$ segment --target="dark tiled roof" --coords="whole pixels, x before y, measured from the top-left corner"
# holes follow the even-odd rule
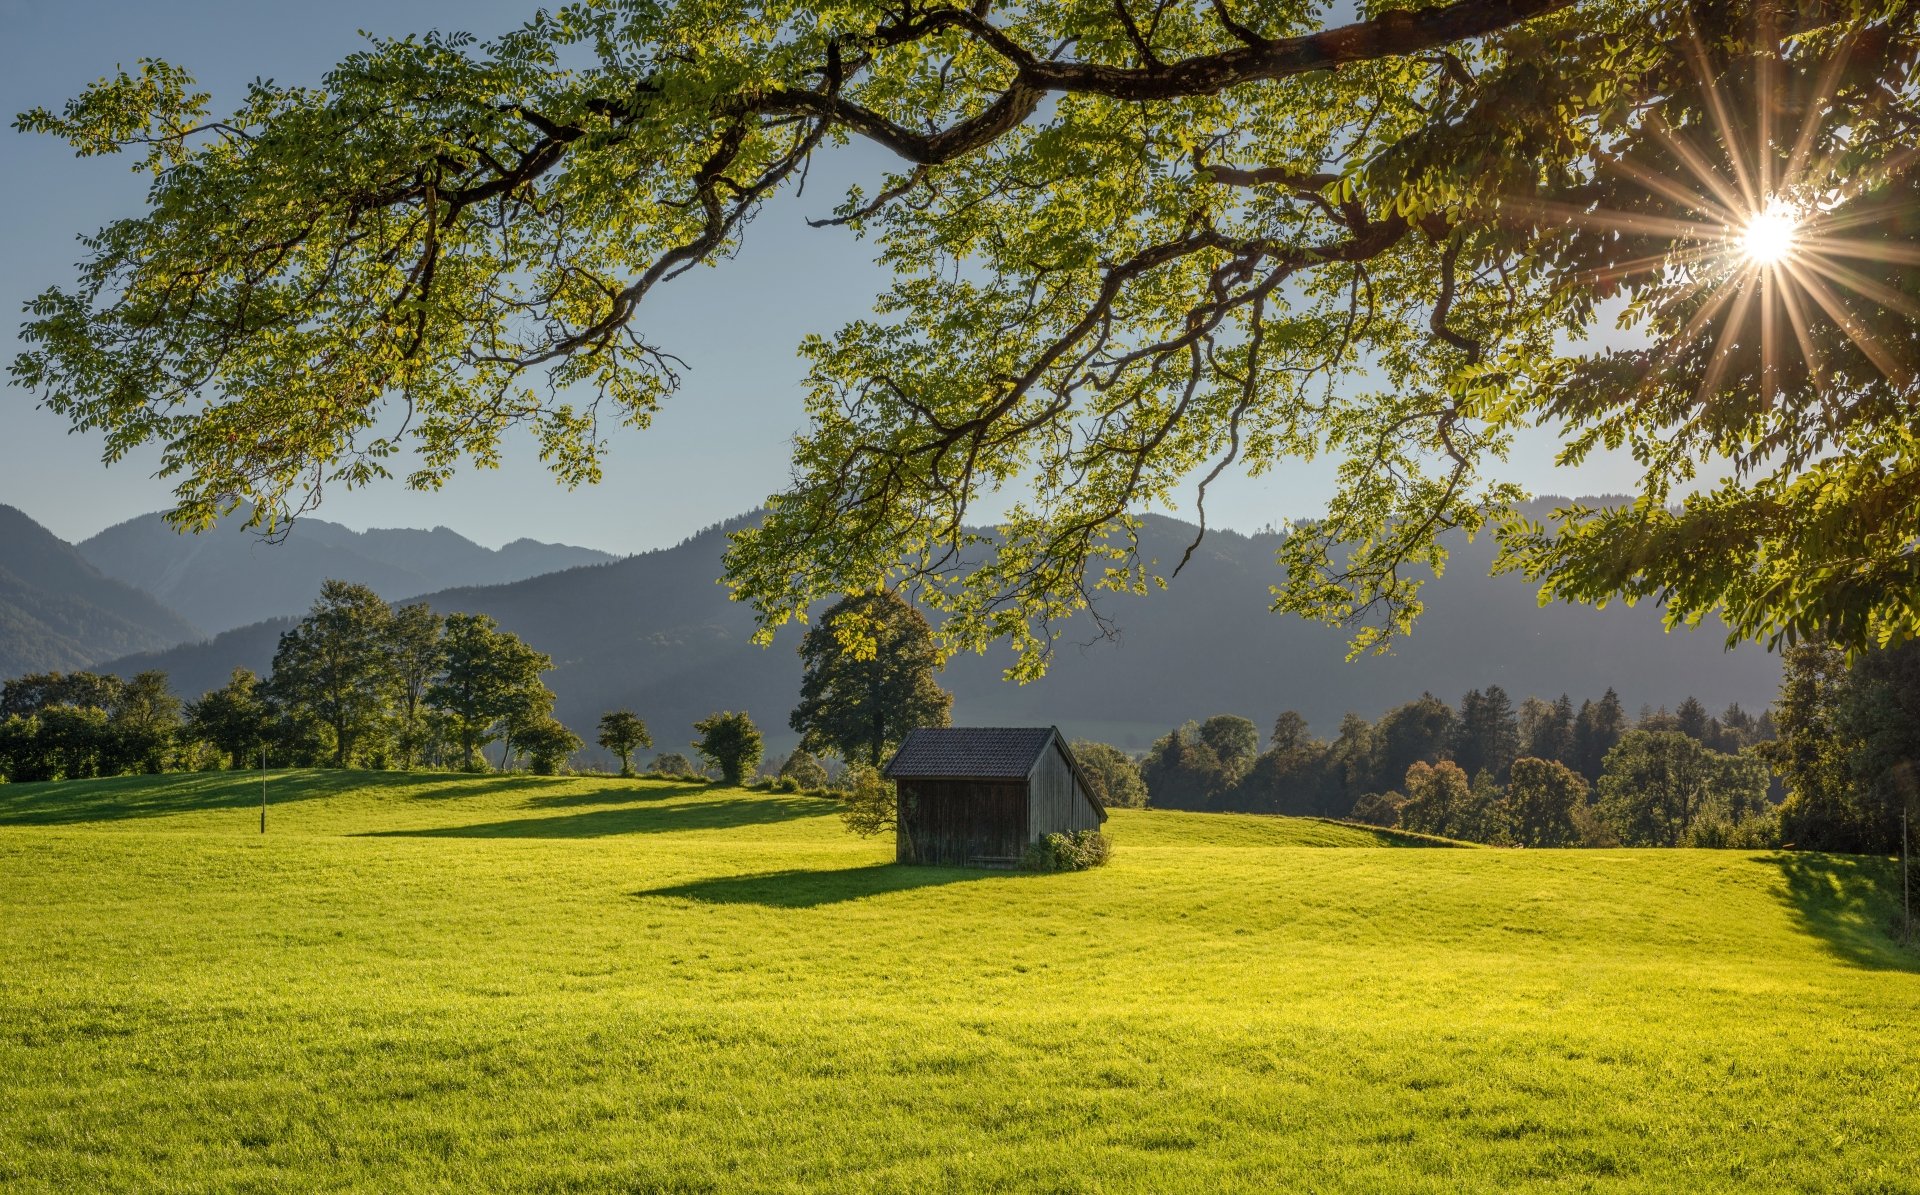
[[[883,772],[888,778],[921,777],[1025,779],[1056,734],[1054,727],[987,728],[983,727],[922,728],[911,731]]]

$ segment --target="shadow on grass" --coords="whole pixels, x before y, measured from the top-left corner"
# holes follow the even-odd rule
[[[1805,852],[1785,852],[1755,860],[1778,870],[1784,882],[1783,897],[1803,930],[1820,940],[1831,953],[1854,966],[1877,970],[1893,970],[1920,973],[1920,950],[1901,946],[1895,936],[1900,915],[1900,880],[1897,861],[1882,858]]]
[[[159,817],[195,812],[257,807],[261,798],[261,772],[187,773],[0,785],[0,826],[65,825]],[[348,791],[419,783],[419,777],[401,773],[375,773],[304,769],[267,771],[266,776],[269,803],[282,804],[332,796]]]
[[[688,781],[682,782],[640,781],[629,779],[609,779],[585,791],[546,796],[532,796],[524,803],[530,808],[561,808],[629,802],[650,801],[681,797],[697,796],[716,788],[717,782]]]
[[[261,773],[255,770],[125,776],[25,784],[0,784],[0,826],[54,826],[141,819],[257,807],[261,796]],[[526,791],[528,808],[596,805],[699,795],[713,786],[701,783],[650,784],[610,780],[585,791],[541,796],[541,790],[557,783],[578,784],[575,778],[534,777],[522,774],[382,771],[310,769],[270,769],[266,774],[269,804],[277,806],[353,793],[374,794],[404,790],[404,800],[433,803],[505,792]]]
[[[679,898],[707,904],[747,904],[773,908],[808,908],[851,901],[895,892],[981,880],[1010,878],[1010,873],[976,869],[925,867],[890,863],[851,868],[815,870],[798,869],[705,879],[632,893],[637,898]]]
[[[750,797],[731,795],[712,799],[663,803],[645,803],[559,816],[539,816],[465,825],[365,832],[358,837],[519,838],[582,838],[634,834],[718,830],[779,823],[833,814],[833,805],[815,798],[779,797]]]

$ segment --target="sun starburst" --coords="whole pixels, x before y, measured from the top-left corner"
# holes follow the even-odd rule
[[[1776,197],[1770,200],[1765,207],[1749,216],[1739,234],[1740,246],[1748,261],[1756,266],[1773,266],[1785,262],[1795,251],[1800,214]]]
[[[1803,71],[1804,94],[1786,95],[1779,38],[1761,36],[1750,106],[1732,103],[1699,35],[1681,40],[1698,86],[1702,120],[1685,129],[1672,128],[1656,112],[1648,117],[1641,147],[1658,151],[1651,158],[1626,152],[1601,164],[1631,188],[1620,193],[1627,211],[1600,206],[1545,205],[1543,214],[1598,231],[1640,239],[1651,251],[1596,270],[1589,276],[1609,289],[1634,278],[1654,280],[1653,323],[1664,330],[1650,359],[1649,384],[1680,360],[1700,360],[1689,350],[1703,335],[1716,338],[1700,374],[1697,398],[1704,401],[1724,380],[1734,356],[1758,353],[1758,384],[1770,395],[1790,372],[1818,390],[1824,385],[1816,319],[1836,328],[1889,382],[1908,387],[1920,371],[1864,317],[1874,306],[1920,323],[1920,304],[1911,293],[1881,281],[1885,266],[1920,266],[1920,246],[1889,232],[1894,225],[1912,226],[1912,212],[1893,220],[1885,209],[1857,199],[1920,162],[1920,146],[1909,147],[1865,171],[1839,165],[1847,129],[1834,126],[1830,98],[1853,46],[1842,41],[1817,68]],[[1800,112],[1799,128],[1778,128],[1779,113]]]

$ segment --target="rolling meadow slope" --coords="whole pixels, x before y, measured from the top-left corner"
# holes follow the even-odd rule
[[[0,1186],[10,1191],[445,1190],[549,1191],[1912,1190],[1920,1162],[1920,958],[1892,944],[1885,860],[1728,852],[1392,850],[1365,828],[1283,818],[1114,811],[1115,862],[1096,872],[1047,876],[896,867],[883,845],[846,836],[829,801],[661,781],[273,772],[268,834],[258,833],[258,775],[216,774],[0,787]]]

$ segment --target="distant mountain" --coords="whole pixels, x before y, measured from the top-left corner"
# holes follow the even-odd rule
[[[272,542],[241,526],[238,518],[200,535],[176,533],[157,513],[118,524],[77,545],[82,555],[103,573],[143,589],[213,633],[299,612],[309,606],[324,580],[334,578],[364,583],[391,600],[452,587],[509,583],[552,571],[613,560],[612,555],[589,549],[520,539],[494,551],[447,529],[357,531],[318,519],[299,518],[284,538]]]
[[[1640,702],[1672,705],[1693,694],[1717,711],[1730,702],[1763,709],[1778,689],[1779,661],[1756,647],[1725,651],[1715,630],[1664,632],[1654,608],[1537,606],[1532,587],[1511,577],[1488,578],[1491,545],[1459,543],[1448,574],[1428,588],[1428,612],[1412,636],[1388,656],[1345,662],[1345,634],[1268,611],[1268,586],[1280,580],[1274,556],[1279,536],[1209,532],[1187,568],[1163,593],[1110,598],[1107,611],[1123,628],[1118,640],[1094,642],[1084,619],[1071,624],[1048,677],[1025,687],[1000,681],[1005,655],[957,658],[941,679],[956,695],[954,719],[961,724],[1060,724],[1070,735],[1096,737],[1136,750],[1185,718],[1239,712],[1266,726],[1284,708],[1302,711],[1317,731],[1331,737],[1347,710],[1372,717],[1427,690],[1452,701],[1469,688],[1499,683],[1514,696],[1597,696],[1612,685],[1632,711]],[[713,528],[669,549],[502,586],[444,591],[426,597],[436,610],[486,612],[557,661],[548,681],[559,696],[558,715],[587,738],[602,711],[628,705],[648,720],[659,750],[684,750],[693,720],[715,709],[748,709],[767,734],[770,751],[792,746],[785,722],[799,690],[798,631],[786,629],[769,650],[750,645],[751,613],[717,585],[725,528]],[[119,662],[117,671],[164,667],[183,693],[196,694],[221,682],[236,663],[265,671],[284,621],[240,629],[207,643]],[[1141,533],[1144,554],[1170,564],[1192,539],[1191,524],[1151,517]]]
[[[104,576],[68,544],[13,507],[0,505],[0,678],[44,670],[70,671],[112,656],[157,649],[201,636],[195,626],[139,589]]]

